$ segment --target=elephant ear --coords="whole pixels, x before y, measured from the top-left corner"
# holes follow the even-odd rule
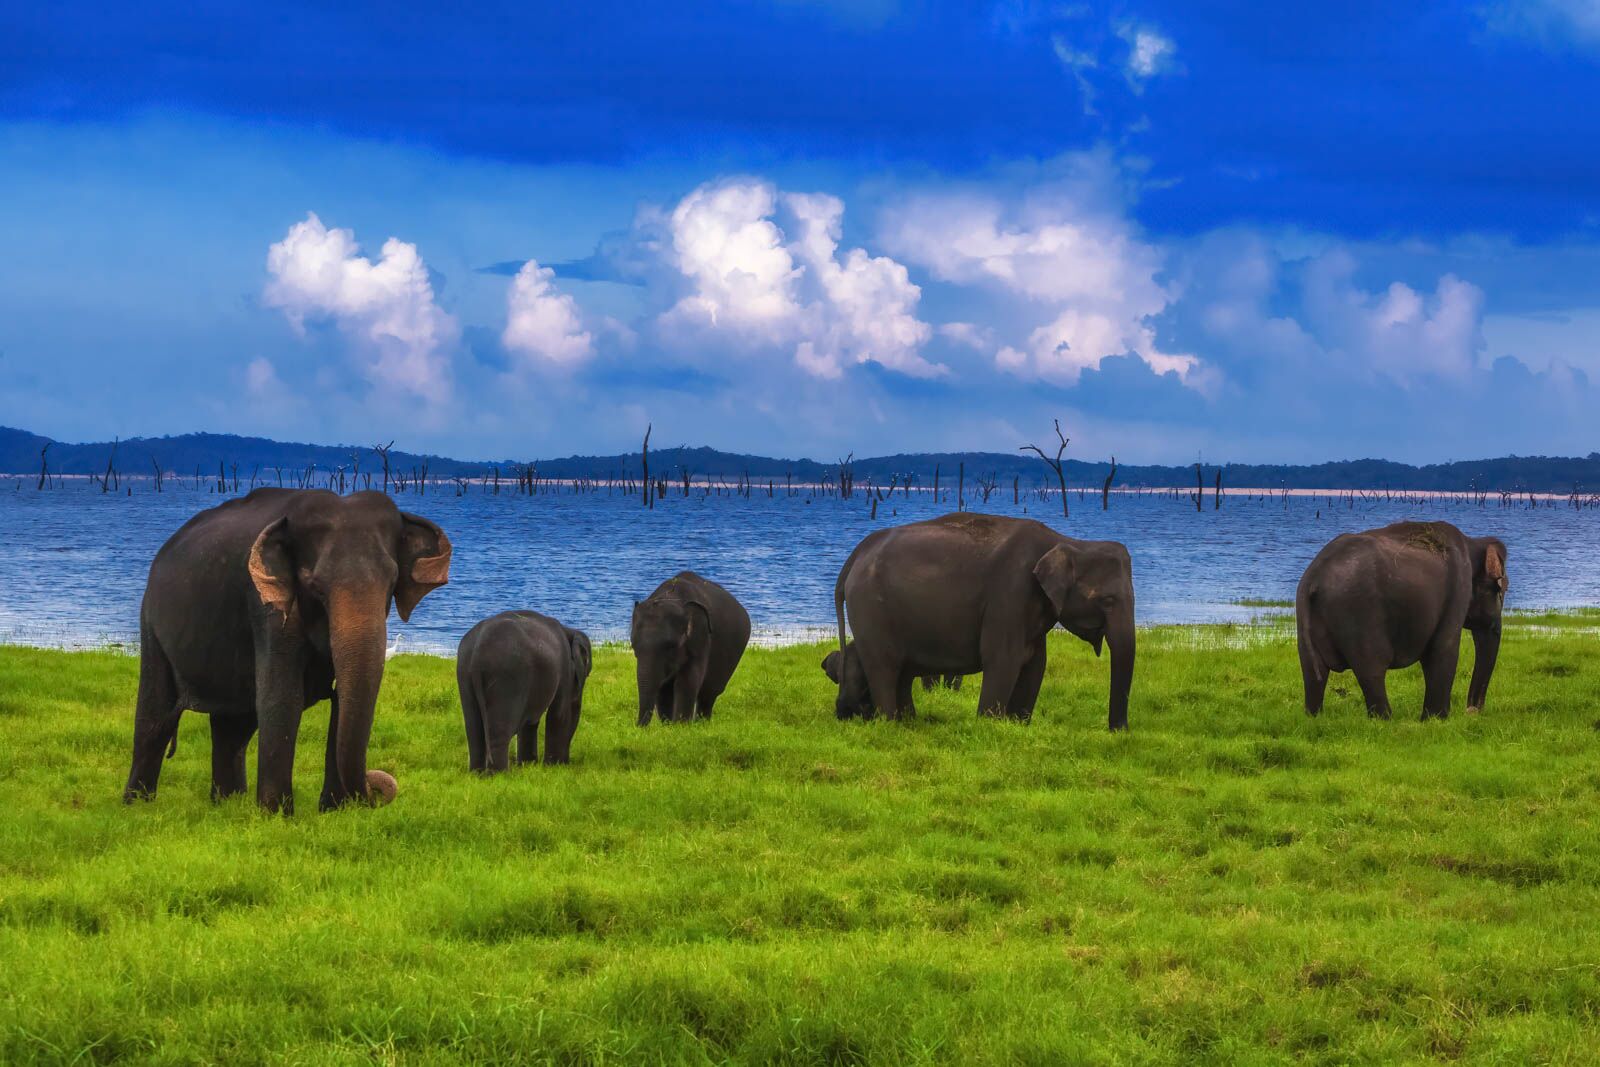
[[[1076,568],[1069,549],[1064,545],[1058,545],[1052,548],[1039,559],[1032,571],[1034,577],[1049,599],[1058,617],[1066,610],[1068,595],[1076,580]]]
[[[592,668],[592,656],[591,645],[587,635],[580,631],[568,629],[569,653],[575,680],[581,685],[588,677]]]
[[[1484,576],[1496,585],[1499,591],[1504,592],[1508,585],[1508,581],[1505,569],[1505,550],[1504,545],[1497,541],[1491,540],[1486,543],[1484,559]]]
[[[842,672],[840,668],[842,657],[840,651],[834,650],[827,654],[822,663],[822,669],[829,679],[837,685],[842,683]]]
[[[289,538],[287,516],[278,519],[263,529],[253,544],[248,557],[248,572],[254,586],[264,605],[287,616],[295,601],[295,565]]]
[[[704,614],[706,631],[709,636],[715,632],[711,622],[711,612],[709,608],[701,599],[688,599],[685,603],[699,609]],[[692,634],[695,628],[696,615],[692,611],[687,613],[688,625],[687,634]]]
[[[399,573],[395,591],[395,604],[401,620],[406,622],[422,597],[448,582],[452,548],[450,540],[440,528],[430,521],[414,514],[402,512],[403,525],[398,562]]]

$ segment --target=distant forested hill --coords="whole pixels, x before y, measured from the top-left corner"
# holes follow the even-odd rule
[[[1417,466],[1376,459],[1349,460],[1311,465],[1222,464],[1224,487],[1349,489],[1522,490],[1559,492],[1600,487],[1600,452],[1583,457],[1507,457]],[[131,439],[115,443],[116,468],[125,475],[149,475],[157,463],[164,471],[184,477],[216,475],[219,464],[273,484],[281,467],[287,484],[291,471],[350,469],[358,460],[362,471],[381,470],[381,461],[370,446],[301,444],[224,434],[187,434],[169,437]],[[853,468],[857,484],[914,476],[919,484],[929,484],[937,471],[941,481],[954,481],[963,468],[969,485],[989,476],[1005,483],[1018,476],[1024,486],[1055,479],[1053,474],[1037,457],[1026,453],[919,453],[854,459]],[[676,480],[686,470],[697,479],[719,476],[731,481],[747,473],[753,481],[814,481],[833,477],[838,463],[744,455],[705,448],[670,447],[650,451],[651,472]],[[479,476],[497,465],[506,478],[516,464],[533,461],[542,476],[559,479],[640,474],[639,454],[553,458],[522,457],[471,461],[397,451],[390,452],[391,468],[408,472],[426,465],[430,477]],[[25,431],[0,427],[0,472],[19,475],[37,474],[44,446],[54,474],[100,474],[114,451],[112,442],[74,444],[54,441]],[[1120,487],[1193,485],[1196,473],[1192,465],[1119,465],[1115,484]],[[1107,462],[1066,461],[1068,485],[1099,487],[1109,470]],[[1203,477],[1211,486],[1217,467],[1207,464]]]

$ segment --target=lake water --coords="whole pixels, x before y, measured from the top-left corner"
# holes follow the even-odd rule
[[[498,494],[443,486],[398,498],[400,505],[445,527],[455,546],[450,584],[424,599],[408,625],[389,620],[405,651],[449,652],[475,621],[506,608],[533,608],[585,629],[597,640],[625,638],[632,604],[677,570],[692,569],[725,585],[747,606],[762,642],[820,639],[833,630],[832,589],[839,567],[860,538],[874,529],[954,510],[925,491],[881,502],[874,521],[865,498],[778,496],[671,496],[646,511],[635,496],[572,493]],[[1319,547],[1336,534],[1409,518],[1450,520],[1470,535],[1496,534],[1508,543],[1511,584],[1508,606],[1520,608],[1600,605],[1600,509],[1576,509],[1560,501],[1504,507],[1492,496],[1485,507],[1458,499],[1374,500],[1225,493],[1220,511],[1208,499],[1198,514],[1186,495],[1112,494],[1110,511],[1101,511],[1098,494],[1071,495],[1071,518],[1061,518],[1059,498],[1013,503],[1008,485],[985,504],[968,495],[969,510],[1037,518],[1077,538],[1122,540],[1133,556],[1140,623],[1247,620],[1261,611],[1235,602],[1244,599],[1292,599],[1298,578]],[[0,642],[76,647],[137,643],[139,601],[150,560],[167,537],[193,514],[220,501],[203,490],[134,483],[132,496],[104,494],[84,481],[41,492],[29,486],[0,492],[0,514],[6,534],[0,556]]]

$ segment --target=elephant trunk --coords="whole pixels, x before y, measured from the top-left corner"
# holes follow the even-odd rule
[[[656,708],[662,681],[662,669],[654,656],[639,656],[636,661],[636,673],[639,703],[638,726],[648,726]],[[664,716],[669,713],[668,709],[663,709]]]
[[[1501,637],[1501,625],[1496,621],[1492,625],[1472,630],[1475,653],[1474,665],[1468,693],[1467,708],[1470,713],[1480,712],[1483,708],[1489,683],[1496,664]]]
[[[335,740],[335,761],[344,796],[370,800],[367,779],[366,756],[378,693],[384,669],[387,638],[387,596],[354,595],[335,598],[329,605],[329,635],[338,701],[337,734]]]
[[[1106,638],[1110,651],[1111,671],[1109,705],[1109,729],[1115,731],[1127,729],[1128,705],[1134,671],[1136,651],[1136,639],[1132,605],[1128,604],[1115,609],[1107,619]]]

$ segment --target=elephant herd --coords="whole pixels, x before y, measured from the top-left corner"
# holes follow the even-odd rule
[[[212,797],[217,800],[246,790],[245,752],[259,731],[256,801],[269,811],[293,811],[292,769],[301,715],[323,699],[331,704],[320,808],[393,797],[394,779],[366,766],[368,742],[385,661],[389,605],[407,620],[422,598],[448,581],[452,544],[438,525],[399,509],[385,493],[265,488],[197,514],[157,551],[140,608],[141,663],[127,801],[154,795],[163,761],[175,751],[179,717],[185,709],[208,714],[212,736]],[[1121,543],[1069,539],[1037,521],[963,512],[872,532],[846,558],[834,587],[839,646],[822,665],[837,687],[837,718],[914,716],[913,688],[981,673],[979,712],[1027,722],[1033,714],[1046,668],[1048,632],[1058,625],[1110,657],[1109,728],[1125,729],[1137,647],[1131,557]],[[1404,522],[1330,541],[1305,570],[1296,595],[1297,636],[1308,714],[1319,713],[1329,671],[1353,671],[1371,716],[1389,717],[1384,673],[1420,662],[1425,674],[1424,718],[1447,715],[1463,628],[1473,634],[1475,657],[1467,708],[1481,710],[1495,663],[1507,580],[1505,544],[1494,538],[1468,538],[1447,522]],[[545,763],[567,763],[593,658],[587,635],[535,611],[508,611],[476,623],[459,644],[457,678],[472,771],[505,771],[515,737],[518,763],[533,762],[542,718]],[[633,608],[630,637],[636,660],[640,726],[710,717],[750,641],[750,616],[727,589],[687,570],[667,580]]]

